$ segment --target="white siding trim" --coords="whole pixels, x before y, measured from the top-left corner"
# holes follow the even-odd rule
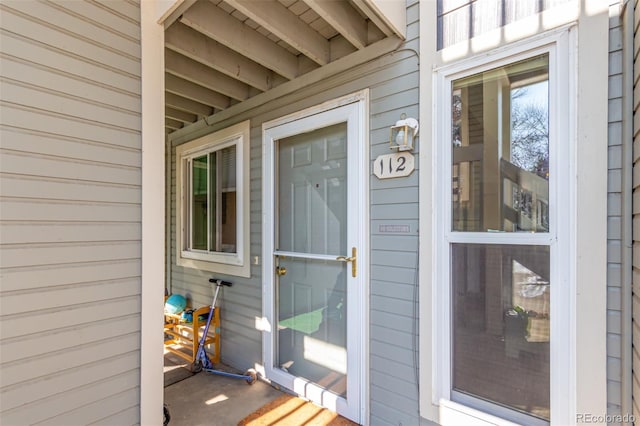
[[[606,308],[607,214],[607,109],[608,45],[609,16],[607,3],[599,0],[586,0],[578,21],[578,50],[574,67],[579,71],[574,85],[578,102],[575,113],[577,117],[576,143],[573,154],[576,167],[572,171],[572,177],[577,178],[573,202],[577,219],[572,234],[573,244],[575,248],[575,280],[579,285],[575,299],[576,328],[575,333],[575,381],[571,383],[575,388],[576,413],[586,413],[603,414],[607,412],[606,372]]]
[[[435,282],[435,260],[436,246],[434,237],[436,228],[434,211],[437,207],[436,200],[436,188],[432,185],[437,181],[436,170],[432,165],[435,145],[435,128],[434,124],[435,98],[432,93],[436,86],[434,73],[428,72],[431,64],[437,65],[437,3],[433,2],[422,2],[420,6],[420,16],[421,28],[427,28],[420,35],[420,55],[422,64],[420,75],[420,122],[423,130],[420,142],[419,163],[421,167],[419,178],[419,223],[421,224],[419,236],[419,355],[419,382],[420,386],[419,403],[420,417],[438,422],[438,405],[434,380],[434,365],[435,357],[432,349],[436,343],[437,334],[433,328],[437,321],[436,313],[431,309],[434,300],[432,288]]]
[[[165,176],[164,165],[165,159],[164,104],[164,27],[157,22],[155,2],[140,2],[141,16],[142,76],[141,80],[142,98],[142,265],[140,394],[140,425],[162,425],[163,377],[163,334],[159,325],[163,320],[165,271],[164,267],[165,255],[165,213]]]

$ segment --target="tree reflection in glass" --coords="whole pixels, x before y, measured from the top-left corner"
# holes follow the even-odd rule
[[[497,68],[454,81],[452,91],[451,131],[452,137],[452,231],[480,232],[494,231],[509,232],[549,232],[548,208],[549,200],[549,105],[548,82],[548,55],[545,54],[504,67]]]

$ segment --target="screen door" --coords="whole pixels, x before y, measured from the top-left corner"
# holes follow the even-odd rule
[[[349,105],[286,124],[268,132],[273,175],[273,189],[269,195],[272,199],[272,238],[269,256],[271,284],[267,288],[272,296],[270,321],[272,325],[268,343],[272,356],[267,370],[275,381],[306,397],[353,419],[360,420],[362,307],[359,251],[361,210],[359,187],[363,177],[357,173],[362,170],[359,159],[363,154],[358,148],[357,114],[355,106]]]

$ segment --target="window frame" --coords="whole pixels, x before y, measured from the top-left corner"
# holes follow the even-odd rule
[[[249,249],[250,245],[249,218],[249,166],[250,124],[248,120],[180,145],[176,147],[175,163],[176,167],[176,197],[174,209],[176,217],[176,264],[180,266],[238,276],[250,277]],[[191,220],[187,217],[190,213],[189,204],[190,200],[191,174],[187,162],[199,156],[219,151],[232,146],[236,146],[236,253],[216,252],[190,249],[188,243],[191,233]]]
[[[451,266],[451,245],[456,243],[491,244],[541,245],[550,247],[551,315],[550,367],[551,371],[550,386],[551,424],[567,424],[572,422],[571,412],[573,405],[566,400],[573,397],[570,386],[575,373],[570,369],[575,345],[572,331],[575,327],[573,294],[575,286],[573,269],[565,265],[575,265],[574,250],[570,239],[572,211],[571,194],[575,184],[569,172],[573,168],[574,122],[572,107],[572,87],[569,79],[571,62],[571,33],[564,28],[541,37],[506,48],[489,56],[474,57],[434,70],[435,105],[446,105],[446,108],[434,108],[433,178],[434,182],[433,249],[435,256],[432,278],[433,339],[432,352],[432,403],[439,406],[439,419],[465,419],[465,424],[484,424],[489,421],[499,424],[511,424],[500,416],[501,409],[486,412],[452,400],[452,345]],[[451,141],[451,106],[452,84],[455,80],[520,61],[544,53],[549,54],[549,231],[537,233],[519,232],[474,232],[452,231],[452,151],[449,144],[442,141]]]

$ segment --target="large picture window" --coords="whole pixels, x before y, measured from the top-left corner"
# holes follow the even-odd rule
[[[450,245],[452,332],[452,400],[482,408],[488,404],[495,405],[496,411],[511,420],[520,421],[526,415],[528,424],[550,420],[550,377],[549,354],[551,281],[549,271],[549,245],[499,243],[491,238],[495,233],[547,233],[549,229],[549,141],[548,130],[549,94],[548,90],[549,64],[548,53],[451,81],[451,165],[451,228],[453,240]],[[475,236],[476,243],[464,239],[472,232],[481,234]]]
[[[176,208],[178,228],[177,236],[178,256],[178,265],[219,272],[245,276],[249,275],[248,248],[248,163],[248,121],[176,147],[177,204]]]
[[[473,417],[488,415],[520,424],[543,425],[565,416],[557,395],[566,393],[569,317],[566,313],[568,296],[567,271],[559,268],[568,255],[566,233],[568,216],[558,214],[567,210],[567,142],[561,136],[567,133],[566,98],[560,96],[556,48],[553,44],[487,64],[478,61],[472,66],[441,75],[440,88],[442,107],[438,145],[439,188],[437,273],[436,308],[439,324],[437,381],[442,406]]]

